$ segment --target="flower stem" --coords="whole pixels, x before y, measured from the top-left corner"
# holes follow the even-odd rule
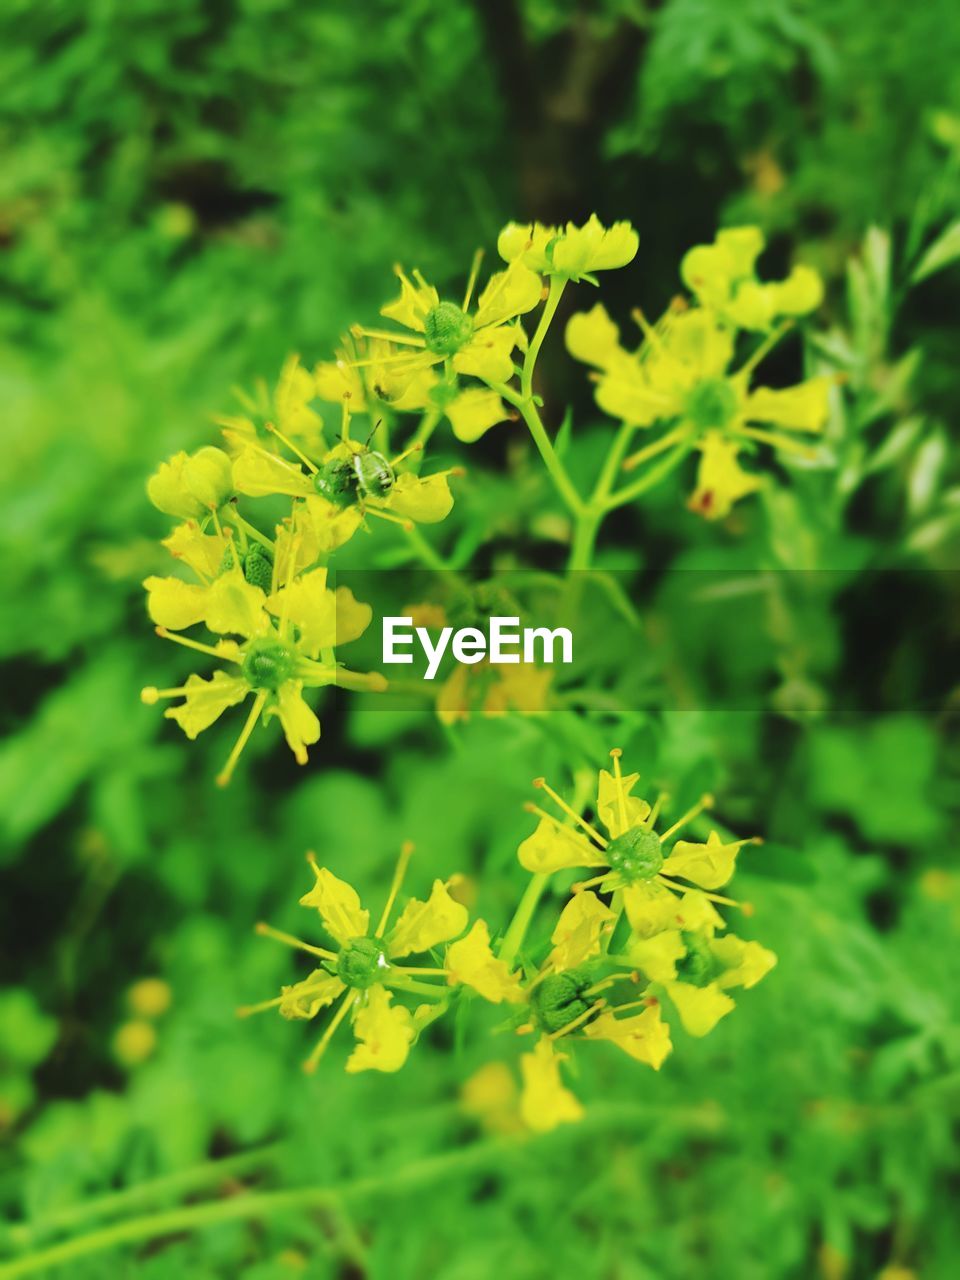
[[[692,446],[686,441],[679,445],[661,461],[646,472],[638,480],[608,497],[604,505],[606,510],[612,510],[636,499],[652,488],[673,471],[690,452]]]
[[[540,899],[549,882],[550,877],[549,873],[536,873],[531,876],[513,917],[504,935],[499,950],[499,958],[509,966],[514,959],[525,937],[528,928]]]

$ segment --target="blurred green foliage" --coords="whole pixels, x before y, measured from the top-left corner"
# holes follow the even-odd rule
[[[954,865],[959,797],[955,678],[960,485],[955,444],[960,128],[960,19],[947,0],[906,8],[886,0],[746,0],[742,3],[372,0],[354,8],[262,0],[10,3],[0,13],[0,385],[5,421],[0,532],[8,605],[0,617],[4,742],[0,744],[1,928],[5,985],[0,994],[0,1248],[12,1258],[107,1222],[255,1180],[268,1188],[362,1184],[341,1201],[233,1221],[68,1261],[69,1276],[176,1276],[556,1277],[947,1277],[957,1270],[956,1131],[960,1112],[960,879]],[[723,222],[754,219],[769,232],[773,268],[798,247],[829,276],[827,324],[804,358],[846,373],[829,470],[797,469],[728,527],[698,525],[670,485],[610,525],[599,563],[632,571],[661,656],[649,696],[604,673],[608,706],[441,730],[429,717],[331,706],[311,769],[302,774],[267,733],[228,793],[210,786],[232,729],[188,745],[136,698],[140,684],[190,669],[150,635],[138,583],[164,561],[142,484],[160,457],[207,440],[235,385],[274,376],[287,350],[325,358],[348,323],[375,316],[399,258],[452,282],[509,217],[575,217],[593,208],[641,229],[641,257],[603,292],[615,314],[668,300],[682,251]],[[370,893],[383,889],[401,838],[418,843],[411,891],[459,868],[491,920],[508,916],[522,880],[515,858],[530,778],[594,769],[612,744],[680,797],[714,789],[731,828],[766,835],[737,886],[758,908],[752,932],[779,951],[779,968],[707,1042],[686,1038],[659,1076],[598,1054],[582,1093],[606,1099],[583,1124],[538,1141],[490,1148],[458,1104],[458,1087],[493,1051],[439,1029],[398,1077],[345,1077],[332,1057],[314,1080],[300,1078],[301,1032],[277,1019],[237,1023],[233,1007],[290,980],[291,957],[251,937],[256,918],[297,928],[307,846]],[[464,556],[516,564],[511,547],[549,549],[556,511],[519,429],[474,449],[449,538]],[[549,350],[545,391],[555,428],[569,399],[579,412],[567,459],[586,473],[598,467],[609,430]],[[706,626],[678,571],[701,570],[711,587],[753,592]],[[171,1009],[148,1019],[130,1007],[130,985],[150,974],[170,984]],[[877,635],[896,642],[893,669],[870,666]],[[795,346],[777,360],[785,383],[798,374]],[[479,1145],[460,1169],[430,1162]]]

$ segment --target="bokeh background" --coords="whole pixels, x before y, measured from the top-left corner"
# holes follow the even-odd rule
[[[960,1101],[957,653],[960,492],[956,453],[960,178],[960,19],[951,0],[905,5],[888,0],[596,0],[367,0],[353,7],[274,0],[8,0],[0,14],[0,335],[3,742],[0,746],[0,954],[0,1275],[407,1278],[672,1277],[949,1278],[960,1264],[956,1211]],[[664,661],[606,664],[603,707],[563,700],[550,720],[475,718],[448,731],[431,715],[332,705],[308,769],[298,771],[275,731],[261,733],[227,792],[211,785],[237,726],[216,727],[192,744],[137,698],[142,683],[171,684],[188,668],[151,633],[139,582],[162,567],[166,523],[146,502],[143,482],[163,456],[213,439],[212,415],[233,409],[232,388],[273,382],[288,351],[326,359],[351,321],[373,321],[398,259],[459,290],[471,257],[509,218],[578,219],[592,212],[640,229],[637,262],[604,278],[603,299],[621,321],[638,302],[655,315],[677,289],[680,256],[723,224],[757,222],[769,236],[763,269],[776,276],[797,256],[821,268],[829,288],[816,339],[777,354],[773,375],[789,383],[813,359],[846,374],[832,467],[791,473],[722,528],[697,522],[672,486],[605,529],[599,563],[632,573]],[[292,979],[294,958],[251,934],[257,918],[299,929],[307,847],[377,901],[402,838],[418,842],[411,890],[459,869],[487,919],[506,921],[524,881],[514,857],[533,775],[568,779],[602,763],[610,746],[680,795],[712,788],[731,827],[768,838],[735,886],[758,907],[749,929],[781,955],[778,969],[705,1042],[684,1037],[659,1076],[611,1053],[584,1063],[579,1090],[591,1103],[584,1125],[540,1140],[488,1147],[510,1108],[468,1114],[461,1085],[503,1046],[440,1026],[397,1077],[345,1077],[338,1048],[310,1081],[298,1069],[313,1030],[271,1019],[237,1022],[232,1010]],[[444,543],[469,547],[477,565],[548,563],[566,534],[520,429],[507,426],[469,452],[437,436],[436,458],[469,464]],[[377,1187],[332,1203],[165,1234],[42,1269],[36,1250],[195,1197],[370,1179]],[[548,421],[577,409],[572,461],[589,474],[609,432],[555,334],[542,362]],[[690,603],[688,569],[700,569],[742,603],[706,617]],[[445,1177],[438,1156],[476,1151]]]

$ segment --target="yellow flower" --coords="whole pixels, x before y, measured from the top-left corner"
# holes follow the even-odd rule
[[[294,436],[314,445],[323,440],[323,422],[321,416],[309,405],[318,395],[315,379],[312,373],[301,366],[299,355],[291,354],[285,360],[272,396],[269,396],[265,383],[259,382],[255,396],[237,391],[235,393],[246,413],[242,415],[220,415],[214,419],[233,440],[255,442],[258,435],[257,424],[272,424],[285,434]]]
[[[560,228],[535,223],[523,225],[510,222],[498,236],[498,250],[506,262],[513,263],[519,261],[536,272],[595,283],[592,273],[599,270],[615,269],[627,265],[637,255],[638,235],[629,222],[618,222],[607,230],[593,213],[587,223],[579,227],[571,222]]]
[[[575,1122],[583,1117],[583,1108],[574,1095],[562,1083],[560,1076],[560,1063],[565,1060],[565,1055],[558,1053],[549,1037],[544,1036],[538,1042],[532,1052],[523,1054],[520,1061],[523,1086],[521,1100],[521,1115],[528,1128],[535,1132],[547,1132],[564,1123]]]
[[[617,1017],[614,1010],[602,1011],[584,1029],[584,1036],[590,1039],[608,1040],[636,1060],[647,1064],[657,1071],[672,1049],[669,1028],[662,1020],[660,1006],[656,1003],[637,1014]]]
[[[318,1044],[305,1063],[305,1069],[313,1072],[341,1022],[350,1017],[357,1043],[345,1066],[349,1073],[371,1070],[392,1073],[402,1068],[418,1030],[445,1008],[445,985],[423,983],[423,976],[444,979],[444,969],[402,966],[395,961],[412,954],[426,952],[461,933],[467,924],[467,909],[451,897],[447,884],[435,879],[428,901],[409,899],[393,927],[387,929],[414,846],[408,843],[401,850],[386,902],[376,928],[371,932],[369,911],[362,907],[357,890],[309,857],[315,884],[300,900],[301,905],[316,909],[325,931],[336,945],[334,950],[316,946],[262,924],[257,931],[320,959],[323,965],[300,982],[282,988],[280,997],[238,1010],[243,1015],[275,1008],[287,1019],[312,1019],[322,1010],[340,1001]],[[394,996],[427,996],[431,1003],[412,1011],[394,1001]]]
[[[455,375],[442,381],[420,355],[402,347],[382,337],[364,337],[368,331],[358,326],[351,338],[352,350],[345,345],[336,361],[317,364],[315,371],[318,398],[347,406],[351,414],[367,413],[373,422],[385,411],[426,413],[447,417],[456,437],[466,443],[475,442],[492,427],[514,416],[496,391],[485,387],[460,388]],[[522,331],[515,329],[514,338],[521,347],[526,343]]]
[[[609,839],[577,813],[541,778],[534,783],[548,794],[560,810],[581,829],[576,830],[534,806],[528,806],[540,819],[537,829],[518,848],[519,861],[529,872],[546,873],[564,868],[585,867],[601,868],[600,874],[578,886],[581,890],[598,883],[604,891],[621,891],[628,919],[636,931],[645,935],[662,930],[690,884],[708,892],[724,886],[733,874],[738,850],[753,840],[724,841],[713,831],[705,843],[675,840],[667,852],[668,843],[684,825],[713,803],[708,795],[660,835],[654,830],[663,797],[653,806],[631,793],[640,775],[621,775],[619,750],[613,752],[614,773],[600,770],[596,808],[599,821],[607,830]]]
[[[438,383],[437,375],[429,368],[404,369],[405,359],[398,360],[399,348],[383,338],[364,339],[352,334],[342,342],[337,360],[318,363],[313,371],[317,398],[325,402],[340,404],[347,399],[351,414],[368,413],[373,419],[386,408],[399,412],[423,410],[431,404],[431,393]]]
[[[510,972],[508,966],[491,952],[489,929],[483,920],[477,920],[465,937],[451,945],[447,950],[445,963],[449,983],[469,986],[491,1003],[517,1003],[523,1000],[520,975]]]
[[[607,413],[638,429],[662,426],[664,430],[624,462],[627,470],[648,462],[669,450],[674,463],[695,449],[701,452],[700,476],[690,507],[711,519],[726,514],[737,499],[760,488],[760,480],[739,468],[737,456],[762,444],[803,457],[812,457],[811,449],[789,433],[820,434],[827,419],[830,378],[815,377],[780,391],[751,385],[755,368],[789,328],[787,322],[771,332],[738,368],[733,365],[738,328],[768,328],[768,322],[752,323],[757,307],[755,292],[761,289],[768,320],[779,314],[794,315],[818,305],[819,295],[811,289],[807,269],[798,267],[788,280],[777,285],[738,285],[734,306],[731,281],[745,279],[761,242],[743,228],[743,233],[721,233],[721,244],[693,250],[685,261],[685,279],[699,281],[698,306],[674,303],[657,326],[650,326],[640,311],[634,313],[645,338],[635,351],[622,346],[619,330],[601,305],[571,318],[566,331],[567,347],[576,358],[595,367],[596,402]],[[752,298],[753,313],[748,314],[747,301]]]
[[[696,487],[688,502],[689,508],[708,519],[719,519],[728,516],[735,501],[763,487],[762,478],[742,470],[738,461],[739,445],[716,431],[709,431],[698,445],[701,456],[698,470]]]
[[[516,665],[498,666],[485,661],[472,666],[457,665],[440,687],[436,701],[437,718],[445,725],[468,721],[475,714],[493,718],[502,717],[512,712],[524,716],[542,715],[548,708],[553,677],[552,669],[522,662]]]
[[[360,637],[372,618],[370,606],[357,602],[347,587],[333,592],[326,586],[327,570],[319,569],[289,581],[288,585],[268,595],[244,581],[238,568],[233,567],[204,591],[202,616],[213,630],[243,636],[243,643],[225,639],[212,646],[175,635],[169,624],[158,628],[158,633],[191,649],[230,663],[233,671],[217,670],[209,680],[191,674],[183,686],[169,689],[145,688],[140,697],[150,706],[162,698],[183,697],[183,702],[164,711],[165,716],[176,721],[190,739],[194,739],[227,709],[253,695],[253,705],[239,737],[217,781],[221,785],[228,783],[241,753],[260,719],[278,718],[291,751],[300,765],[307,762],[307,747],[320,739],[320,722],[302,696],[303,689],[336,685],[348,689],[382,691],[387,685],[382,676],[352,672],[337,663],[333,647]],[[181,605],[178,601],[181,589],[192,603],[189,585],[174,579],[147,581],[152,616],[172,616]],[[180,614],[174,621],[182,627],[195,620]]]
[[[273,432],[297,457],[295,463],[256,444],[243,444],[232,468],[236,492],[252,497],[280,495],[302,500],[303,515],[299,515],[299,504],[294,516],[320,554],[346,543],[367,515],[407,526],[408,522],[433,523],[444,520],[454,505],[448,478],[461,472],[455,468],[422,477],[410,472],[396,470],[413,449],[389,459],[376,450],[351,440],[348,433],[316,462],[289,439]]]
[[[223,505],[233,492],[232,470],[229,456],[218,448],[207,446],[190,455],[181,451],[162,464],[147,484],[148,498],[162,512],[182,519],[203,518]]]
[[[523,1127],[519,1112],[519,1101],[518,1090],[513,1076],[507,1066],[500,1062],[490,1062],[480,1068],[464,1082],[461,1091],[460,1102],[462,1110],[470,1117],[478,1121],[488,1132],[505,1135],[519,1132]]]
[[[713,244],[696,246],[685,255],[680,269],[683,281],[700,303],[737,328],[766,331],[778,316],[799,316],[815,310],[823,300],[823,284],[818,274],[810,266],[796,265],[784,281],[762,284],[756,278],[755,263],[766,242],[759,228],[748,226],[718,231]]]
[[[539,277],[520,262],[513,263],[505,270],[494,274],[478,297],[475,309],[470,310],[479,259],[475,260],[462,304],[441,300],[438,291],[415,270],[412,281],[400,268],[396,268],[401,287],[400,297],[382,308],[381,314],[410,330],[413,335],[358,328],[357,332],[363,336],[388,340],[409,348],[409,354],[391,357],[399,374],[411,376],[447,361],[453,373],[476,377],[491,383],[505,383],[513,374],[513,349],[526,340],[515,320],[538,305],[542,291]]]
[[[706,900],[698,909],[697,896],[692,894],[691,910],[686,911],[680,928],[672,927],[652,937],[634,940],[627,952],[627,958],[646,974],[651,981],[660,983],[676,1008],[683,1026],[691,1034],[698,1037],[708,1034],[722,1018],[734,1008],[734,1002],[726,992],[733,987],[749,988],[757,984],[776,964],[776,955],[756,942],[744,940],[732,935],[715,937],[715,929],[724,925]]]

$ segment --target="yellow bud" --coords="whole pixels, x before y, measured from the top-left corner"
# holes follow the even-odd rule
[[[138,1019],[134,1019],[122,1024],[114,1034],[112,1045],[114,1056],[121,1065],[129,1069],[140,1065],[153,1054],[157,1041],[157,1034],[151,1023]]]
[[[168,1010],[172,1001],[172,992],[168,983],[157,977],[146,977],[129,986],[126,996],[128,1006],[133,1014],[141,1018],[150,1019],[160,1017]]]
[[[207,446],[190,455],[181,451],[160,466],[146,484],[149,500],[162,512],[183,519],[200,518],[224,504],[233,491],[232,464],[228,455],[217,447]]]

